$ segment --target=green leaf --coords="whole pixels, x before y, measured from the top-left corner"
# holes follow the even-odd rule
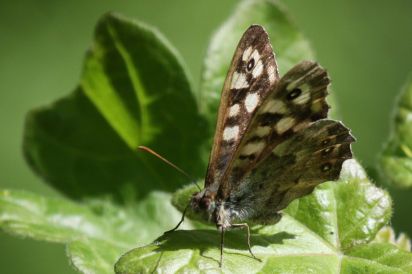
[[[152,192],[144,199],[138,203],[130,204],[126,207],[120,207],[109,201],[94,200],[82,205],[65,199],[47,198],[27,192],[5,190],[0,192],[0,229],[14,235],[53,242],[66,243],[68,256],[75,268],[84,273],[112,273],[114,264],[121,254],[134,247],[149,243],[177,223],[181,216],[180,212],[170,206],[170,195],[159,192]],[[191,227],[189,223],[184,223],[186,228]]]
[[[403,256],[410,261],[412,257],[411,253],[399,255],[397,248],[393,259],[383,262],[372,256],[379,253],[388,246],[374,245],[369,244],[381,227],[389,221],[391,214],[391,201],[388,194],[372,184],[366,179],[352,179],[348,181],[330,182],[321,185],[310,195],[294,201],[284,212],[280,222],[274,225],[253,227],[251,240],[254,252],[263,262],[256,261],[248,254],[244,231],[230,231],[225,234],[224,267],[220,269],[218,265],[219,257],[219,233],[214,229],[181,230],[161,237],[150,245],[134,249],[123,255],[116,265],[116,273],[146,273],[150,271],[173,273],[201,273],[209,270],[213,272],[240,273],[349,273],[340,270],[342,263],[349,269],[352,265],[351,257],[357,257],[356,268],[361,260],[366,266],[370,264],[382,264],[381,269],[396,267],[407,273],[409,267],[397,264],[397,260]],[[193,185],[179,191],[176,194],[188,198],[189,189],[193,190]],[[184,198],[173,198],[174,203],[180,204]]]
[[[266,0],[246,0],[241,2],[231,16],[217,31],[212,38],[208,48],[203,70],[200,94],[201,110],[209,120],[210,129],[214,129],[221,92],[226,75],[235,49],[244,31],[252,24],[260,24],[265,28],[269,35],[276,57],[279,67],[280,74],[283,75],[291,68],[302,60],[316,60],[314,53],[306,39],[291,20],[283,8],[279,7],[278,1]],[[337,110],[332,97],[328,95],[328,101],[334,106],[331,110],[331,117],[337,117]]]
[[[24,153],[31,167],[50,184],[68,196],[84,202],[77,203],[61,198],[48,198],[20,191],[0,191],[0,229],[18,236],[66,244],[68,257],[75,268],[82,273],[113,273],[113,265],[118,273],[143,273],[156,270],[170,273],[195,272],[254,272],[335,273],[342,269],[381,271],[392,270],[401,273],[409,272],[410,253],[400,251],[387,243],[371,243],[379,229],[388,222],[391,212],[391,201],[386,193],[369,183],[363,170],[355,161],[342,174],[343,182],[323,184],[311,195],[292,203],[284,213],[283,219],[277,225],[253,227],[252,243],[255,253],[265,261],[260,263],[250,258],[246,246],[244,233],[240,231],[227,232],[224,269],[217,268],[219,234],[209,226],[185,222],[181,230],[158,238],[166,230],[170,229],[180,220],[181,214],[171,206],[171,196],[153,189],[174,190],[184,182],[176,172],[151,156],[135,152],[138,145],[149,146],[196,176],[203,174],[202,144],[210,137],[207,128],[214,124],[219,95],[230,59],[241,33],[252,23],[264,24],[270,35],[283,73],[294,64],[304,59],[314,59],[307,42],[273,0],[242,1],[234,14],[214,36],[206,60],[200,97],[204,118],[198,109],[188,77],[180,58],[164,37],[152,28],[138,22],[132,22],[112,13],[103,16],[96,28],[93,44],[86,56],[79,85],[73,93],[49,106],[32,111],[27,117],[24,139]],[[194,185],[178,192],[179,197],[172,200],[179,207],[186,206]],[[391,255],[387,258],[381,258],[386,253]]]
[[[204,165],[199,153],[199,148],[208,136],[205,125],[205,121],[199,114],[187,75],[179,56],[166,39],[154,29],[138,22],[133,22],[114,14],[107,14],[101,18],[96,28],[93,44],[86,56],[79,87],[70,95],[49,106],[38,109],[29,113],[25,126],[24,145],[24,153],[31,167],[42,177],[56,188],[73,198],[114,195],[122,200],[142,197],[153,189],[174,190],[185,181],[178,173],[151,155],[136,151],[137,145],[147,145],[196,176],[203,174]]]
[[[411,75],[399,97],[395,112],[392,128],[391,135],[387,144],[386,144],[380,157],[380,168],[383,174],[392,185],[402,188],[412,187],[412,75]]]
[[[412,253],[401,250],[390,244],[380,244],[374,243],[367,245],[362,245],[349,251],[342,261],[341,269],[342,273],[389,273],[393,274],[398,273],[412,273]]]
[[[374,240],[374,242],[379,243],[389,243],[395,245],[400,249],[406,251],[411,251],[411,241],[409,237],[404,233],[400,233],[398,237],[396,239],[395,233],[393,228],[389,226],[385,226],[379,231],[378,232]]]
[[[113,273],[113,264],[124,249],[124,247],[118,245],[113,243],[108,243],[104,241],[98,240],[94,240],[89,238],[85,238],[80,240],[75,240],[67,244],[66,248],[66,252],[71,264],[78,272],[83,273]]]

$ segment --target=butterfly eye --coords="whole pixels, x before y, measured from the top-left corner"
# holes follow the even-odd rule
[[[248,71],[251,71],[253,68],[255,64],[255,62],[254,58],[251,58],[248,62],[246,67]]]
[[[321,170],[324,172],[328,171],[331,169],[332,165],[329,163],[325,163],[325,164],[321,166]]]
[[[199,202],[199,208],[205,210],[209,208],[210,204],[210,199],[207,197],[203,197]]]
[[[297,88],[294,89],[288,93],[286,98],[290,101],[290,100],[294,100],[296,98],[301,95],[302,91],[301,89]]]

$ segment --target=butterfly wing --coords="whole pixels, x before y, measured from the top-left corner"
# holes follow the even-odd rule
[[[223,181],[219,189],[218,195],[224,200],[241,181],[244,176],[261,162],[280,144],[291,137],[298,132],[308,127],[312,122],[326,117],[329,107],[326,102],[327,88],[330,82],[329,78],[325,70],[316,63],[309,61],[303,61],[294,67],[277,82],[274,88],[265,98],[261,105],[252,119],[250,126],[236,152],[235,159],[228,168],[227,176]]]
[[[286,207],[293,200],[308,194],[320,183],[338,179],[344,160],[352,158],[351,143],[355,140],[348,129],[341,122],[330,120],[321,120],[313,123],[273,149],[268,157],[264,160],[238,184],[232,193],[230,200],[234,207],[234,212],[244,212],[237,217],[241,219],[248,219],[260,223],[266,223],[275,218],[278,211]]]
[[[205,181],[205,187],[214,188],[210,185],[215,184],[217,188],[228,168],[233,160],[237,150],[249,127],[251,119],[263,100],[273,88],[274,84],[279,79],[277,67],[270,42],[267,33],[261,26],[253,25],[243,35],[237,47],[225,81],[221,97],[213,145]]]

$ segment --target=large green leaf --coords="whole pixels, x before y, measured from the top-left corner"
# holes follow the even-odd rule
[[[407,187],[412,187],[412,76],[410,76],[398,100],[390,138],[383,151],[380,157],[380,166],[383,173],[389,180],[389,182],[396,186],[404,188]]]
[[[199,151],[204,141],[210,137],[207,128],[214,124],[219,94],[231,56],[242,32],[252,23],[264,24],[270,35],[283,73],[301,59],[314,59],[306,41],[274,1],[264,0],[249,0],[241,3],[234,14],[214,36],[207,55],[200,94],[204,117],[200,115],[183,65],[175,51],[157,31],[141,23],[129,21],[117,15],[109,14],[103,16],[96,28],[93,44],[86,57],[80,83],[73,93],[49,106],[31,112],[27,118],[24,140],[24,152],[29,163],[40,176],[69,197],[84,200],[82,204],[61,198],[48,198],[20,191],[0,191],[0,228],[14,235],[67,244],[67,254],[74,267],[82,273],[113,273],[113,265],[118,260],[116,271],[120,273],[138,273],[157,270],[161,272],[234,272],[331,273],[337,273],[339,269],[357,272],[366,269],[373,273],[410,272],[409,263],[412,259],[410,253],[400,251],[386,242],[370,244],[377,232],[389,219],[391,212],[390,199],[386,193],[369,183],[364,172],[354,160],[342,173],[342,182],[323,184],[311,195],[291,203],[280,223],[270,226],[253,228],[252,242],[255,253],[265,261],[260,263],[250,258],[245,245],[245,234],[239,231],[227,232],[224,269],[217,268],[219,234],[208,225],[193,225],[187,220],[180,231],[158,238],[163,232],[176,224],[182,215],[170,204],[171,196],[163,192],[151,191],[156,189],[173,190],[184,182],[179,175],[158,160],[135,151],[138,145],[150,146],[195,176],[202,174],[204,158]],[[172,202],[180,209],[185,206],[194,189],[193,185],[178,192]],[[120,260],[120,256],[130,249]],[[390,256],[382,256],[386,251]]]
[[[5,190],[0,192],[0,228],[5,231],[18,236],[54,242],[67,243],[67,250],[68,256],[75,268],[84,273],[112,273],[114,264],[121,254],[134,247],[151,242],[164,232],[172,227],[180,218],[181,214],[170,205],[170,195],[158,192],[153,192],[140,202],[123,207],[119,207],[108,201],[94,200],[85,205],[81,205],[64,199],[48,198],[26,192]],[[185,227],[190,227],[190,223],[186,223]]]
[[[159,273],[202,273],[208,271],[230,273],[354,273],[345,269],[375,266],[374,270],[396,269],[403,273],[408,273],[412,266],[403,264],[412,260],[412,254],[394,249],[388,261],[377,256],[392,246],[388,245],[369,244],[380,228],[389,221],[391,213],[391,200],[386,192],[376,187],[366,179],[353,178],[347,181],[329,182],[321,185],[310,195],[295,201],[285,210],[282,220],[275,225],[254,227],[251,241],[253,251],[263,262],[258,262],[248,255],[244,231],[235,231],[226,233],[225,244],[224,265],[221,270],[218,265],[219,257],[219,233],[214,230],[205,229],[199,230],[181,230],[161,237],[152,244],[132,250],[124,255],[116,265],[116,273],[145,273],[152,271]],[[179,191],[179,196],[190,191]],[[188,189],[195,190],[191,185]]]
[[[130,199],[136,196],[142,196],[152,189],[173,190],[185,181],[176,172],[157,159],[136,151],[137,145],[146,145],[159,152],[194,175],[203,174],[204,163],[198,153],[200,145],[208,136],[205,125],[205,120],[199,115],[188,79],[180,58],[164,37],[155,30],[141,23],[132,22],[114,14],[108,14],[102,17],[96,28],[93,44],[86,56],[80,86],[70,95],[49,106],[30,112],[25,126],[24,151],[29,163],[36,172],[59,190],[72,197],[117,195],[123,199]]]
[[[281,75],[285,74],[288,70],[298,63],[303,60],[315,60],[314,54],[308,42],[292,21],[284,10],[279,6],[278,1],[270,0],[246,0],[241,2],[231,16],[217,31],[212,38],[205,59],[200,93],[201,111],[205,114],[209,121],[210,127],[214,129],[218,106],[223,83],[235,49],[244,31],[252,24],[260,24],[265,28],[269,35],[276,57]],[[331,116],[336,118],[336,107],[333,101],[332,95],[327,97],[334,107],[331,111]]]

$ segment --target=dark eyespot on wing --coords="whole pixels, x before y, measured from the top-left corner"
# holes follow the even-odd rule
[[[254,58],[252,58],[248,61],[247,66],[248,67],[246,67],[248,71],[250,71],[254,68],[255,64],[255,62]]]
[[[287,94],[286,99],[290,101],[297,98],[298,96],[302,94],[302,90],[298,88],[296,88],[294,89]]]

